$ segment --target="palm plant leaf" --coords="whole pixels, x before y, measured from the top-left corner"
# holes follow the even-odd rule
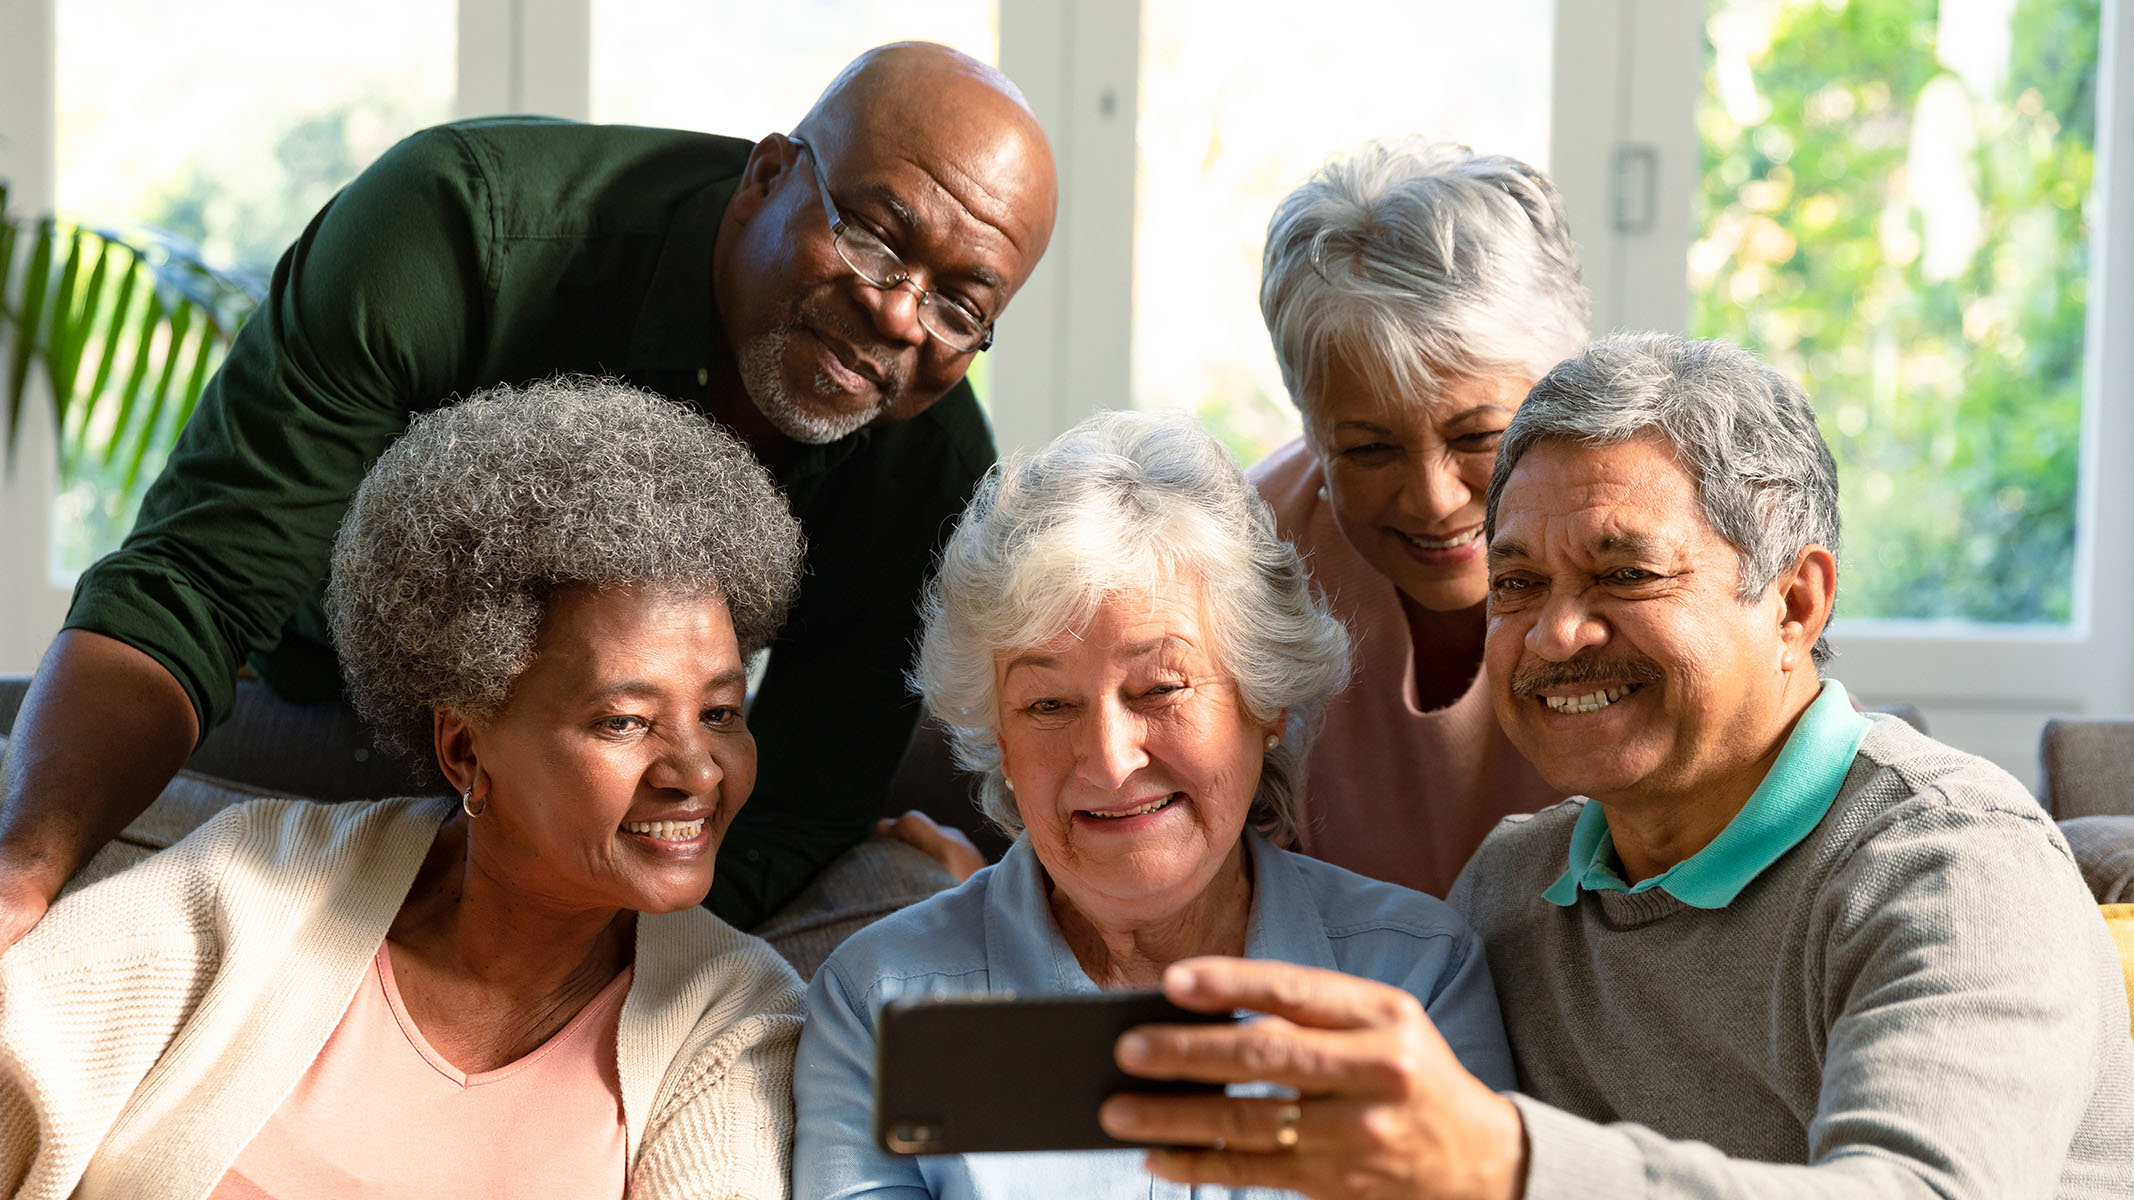
[[[121,339],[113,334],[114,330],[121,328],[131,308],[136,282],[142,273],[135,268],[138,257],[132,249],[120,243],[107,243],[105,256],[107,260],[114,254],[126,255],[129,261],[120,267],[119,289],[108,316],[99,313],[98,339],[101,345],[96,372],[84,395],[80,424],[86,426],[92,418],[96,401],[103,395],[110,381]]]
[[[46,297],[49,290],[54,223],[47,220],[39,222],[35,242],[22,284],[23,299],[13,315],[16,334],[11,366],[8,373],[6,458],[12,465],[21,423],[20,416],[30,366],[43,340]]]
[[[134,335],[134,352],[132,366],[119,394],[119,406],[109,439],[104,443],[101,454],[101,464],[107,468],[115,461],[124,435],[129,426],[144,384],[154,361],[155,341],[163,326],[166,314],[161,298],[155,291],[150,290]]]
[[[181,394],[180,404],[172,423],[174,429],[182,429],[196,407],[212,368],[219,363],[225,352],[219,329],[211,336],[205,331],[197,343],[192,367]]]
[[[52,386],[57,415],[63,414],[68,405],[83,397],[76,392],[75,385],[86,350],[96,335],[96,323],[110,263],[114,255],[111,245],[98,239],[88,247],[95,255],[94,263],[77,293],[70,286],[66,334],[52,365]],[[78,261],[83,252],[85,239],[78,231],[71,257],[69,280],[78,278]]]
[[[258,282],[249,276],[208,267],[194,248],[156,231],[127,234],[44,218],[30,222],[7,214],[7,186],[0,182],[0,329],[12,334],[12,352],[0,367],[0,413],[11,463],[30,377],[39,367],[50,386],[62,481],[69,484],[84,476],[98,480],[116,511],[123,513],[137,503],[145,464],[168,448],[191,415],[238,326],[257,304]],[[18,251],[27,247],[27,261],[16,271]]]
[[[121,484],[121,493],[131,495],[138,481],[141,467],[148,452],[156,445],[185,340],[198,307],[187,299],[172,307],[168,321],[168,336],[163,345],[162,359],[155,387],[149,398],[149,406],[139,419],[130,437],[126,437],[129,462]],[[204,340],[212,338],[212,329],[203,324],[201,335]],[[124,432],[114,437],[115,444]]]
[[[0,184],[0,327],[14,325],[15,319],[5,302],[13,272],[14,252],[18,243],[18,231],[15,225],[4,218],[5,186]],[[6,424],[11,442],[19,405],[16,392],[10,391],[4,398],[0,398],[0,404],[5,406]]]
[[[78,229],[68,239],[64,264],[49,304],[49,331],[45,350],[47,371],[51,383],[54,425],[64,429],[66,412],[72,398],[72,374],[80,358],[81,328],[75,313],[76,292],[82,281],[82,263],[85,239]]]

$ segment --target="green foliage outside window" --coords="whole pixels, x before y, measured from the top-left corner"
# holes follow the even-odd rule
[[[6,212],[4,183],[0,192],[0,326],[22,330],[0,380],[0,424],[12,445],[27,378],[35,366],[50,386],[59,437],[55,565],[75,573],[117,546],[133,523],[142,500],[238,328],[260,299],[275,261],[315,212],[391,138],[420,122],[386,96],[364,95],[325,110],[290,117],[251,173],[230,175],[195,155],[136,205],[119,232]]]
[[[1747,54],[1755,101],[1747,114],[1722,52],[1714,55],[1696,122],[1705,147],[1698,216],[1702,239],[1691,253],[1692,331],[1742,342],[1802,380],[1815,399],[1840,470],[1845,525],[1840,615],[2057,624],[2071,619],[2099,17],[2097,0],[2017,0],[2011,20],[2006,66],[1987,93],[1943,63],[1941,15],[1934,0],[1719,0],[1713,22],[1768,18],[1768,44]],[[1954,113],[1961,137],[1937,151],[1922,122]],[[1939,154],[1955,174],[1953,188],[1923,166]]]
[[[0,332],[10,351],[0,373],[0,422],[8,470],[24,450],[18,444],[33,375],[42,377],[49,399],[62,498],[84,497],[68,531],[109,549],[130,525],[146,485],[154,478],[239,324],[257,302],[250,279],[207,267],[191,247],[150,229],[117,233],[9,211],[7,185],[0,180]]]

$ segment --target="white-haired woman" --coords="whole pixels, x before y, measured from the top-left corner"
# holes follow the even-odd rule
[[[1417,997],[1469,1070],[1504,1087],[1511,1083],[1497,1003],[1476,941],[1441,901],[1275,848],[1292,823],[1293,785],[1324,700],[1348,675],[1347,635],[1311,592],[1298,556],[1224,450],[1193,422],[1112,411],[1090,419],[1038,452],[1014,457],[987,477],[949,543],[929,598],[916,678],[932,717],[946,725],[960,764],[981,775],[981,806],[1016,842],[999,864],[850,938],[815,976],[797,1070],[796,1193],[814,1198],[920,1194],[944,1197],[1147,1195],[1151,1184],[1137,1151],[901,1158],[875,1150],[870,1137],[876,1011],[903,991],[1075,992],[1156,986],[1168,964],[1200,954],[1224,954],[1322,964],[1397,985]]]
[[[775,635],[798,583],[800,531],[769,478],[741,443],[679,406],[610,381],[571,379],[485,393],[417,419],[366,477],[339,532],[327,602],[351,700],[388,745],[435,763],[456,796],[331,805],[269,798],[228,809],[169,851],[65,899],[0,961],[0,1193],[26,1197],[325,1198],[388,1196],[786,1196],[792,1059],[802,998],[797,977],[772,951],[702,910],[720,837],[754,784],[755,750],[742,718],[745,655]]]
[[[1318,586],[1356,638],[1359,669],[1351,687],[1332,702],[1302,788],[1296,845],[1304,853],[1440,896],[1499,818],[1560,800],[1498,729],[1481,675],[1485,593],[1484,499],[1499,437],[1535,379],[1586,345],[1588,304],[1560,200],[1544,174],[1510,157],[1479,156],[1459,144],[1407,141],[1371,145],[1327,164],[1281,203],[1269,224],[1260,301],[1288,390],[1303,415],[1304,436],[1255,465],[1250,476],[1273,508],[1279,530],[1304,553]]]

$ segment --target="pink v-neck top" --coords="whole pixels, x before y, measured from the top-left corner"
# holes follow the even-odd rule
[[[1536,810],[1562,800],[1504,735],[1494,715],[1486,671],[1479,670],[1463,694],[1446,707],[1426,711],[1419,707],[1413,636],[1396,587],[1350,547],[1321,492],[1325,478],[1315,457],[1300,439],[1276,450],[1247,473],[1273,510],[1279,532],[1303,553],[1314,582],[1351,633],[1357,672],[1347,688],[1330,700],[1321,731],[1308,757],[1297,850],[1365,875],[1443,897],[1475,850],[1503,816]]]
[[[622,1196],[626,1182],[627,1142],[615,1051],[619,1016],[633,973],[627,967],[546,1043],[515,1062],[480,1074],[466,1075],[431,1047],[402,1004],[386,946],[382,944],[342,1019],[310,1068],[214,1189],[209,1200],[343,1200],[347,1198],[478,1196],[493,1199]]]

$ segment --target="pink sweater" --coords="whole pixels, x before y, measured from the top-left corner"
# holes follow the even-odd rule
[[[1413,641],[1396,587],[1355,553],[1336,526],[1330,506],[1319,495],[1324,479],[1317,460],[1299,439],[1274,451],[1247,473],[1274,511],[1279,531],[1304,554],[1314,580],[1350,631],[1358,671],[1348,688],[1332,699],[1308,760],[1297,850],[1372,877],[1443,897],[1467,859],[1504,815],[1535,811],[1564,797],[1548,786],[1502,732],[1492,710],[1486,673],[1479,670],[1464,695],[1448,707],[1426,712],[1418,708]]]

